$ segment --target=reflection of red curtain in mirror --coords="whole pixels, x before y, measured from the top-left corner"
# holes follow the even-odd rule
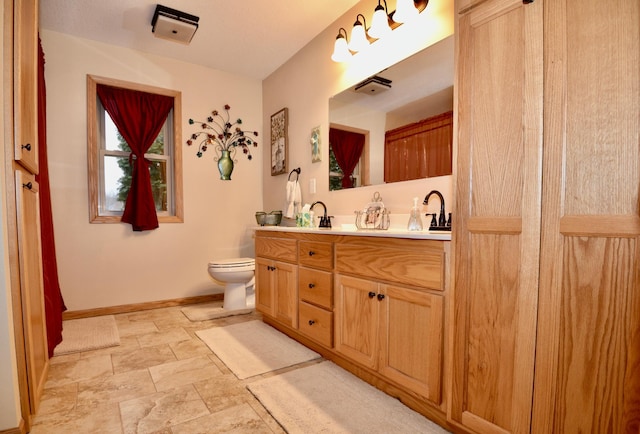
[[[330,128],[329,138],[330,144],[336,159],[337,163],[343,171],[342,188],[349,188],[354,187],[351,176],[359,160],[364,148],[365,140],[364,134],[346,131],[333,128]]]
[[[149,161],[144,158],[144,154],[151,146],[158,135],[170,111],[173,107],[173,98],[165,95],[158,95],[140,91],[119,88],[98,84],[97,93],[103,105],[132,151],[132,156],[129,161],[134,165],[130,190],[123,211],[122,221],[131,224],[134,231],[152,230],[158,228],[158,221],[151,186],[149,170]]]
[[[452,145],[453,135],[452,112],[447,112],[385,132],[384,180],[386,183],[446,175],[450,175],[452,171]]]

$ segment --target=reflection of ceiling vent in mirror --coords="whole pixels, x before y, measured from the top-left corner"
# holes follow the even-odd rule
[[[387,90],[391,88],[392,81],[379,76],[372,76],[355,86],[354,91],[358,93],[365,93],[369,95],[376,95]]]

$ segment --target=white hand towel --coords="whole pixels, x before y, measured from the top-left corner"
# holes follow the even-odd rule
[[[294,201],[295,197],[295,186],[297,183],[297,181],[288,181],[286,187],[286,203],[284,216],[288,218],[293,218],[295,215],[295,205]]]
[[[295,181],[293,197],[294,209],[294,215],[295,215],[299,212],[300,212],[302,204],[301,189],[298,180]]]

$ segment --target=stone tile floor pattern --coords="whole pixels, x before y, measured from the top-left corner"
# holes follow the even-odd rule
[[[50,362],[50,369],[40,405],[31,430],[32,434],[133,433],[189,434],[230,432],[241,433],[285,433],[279,425],[245,387],[250,382],[298,367],[293,367],[243,380],[238,379],[194,333],[199,330],[262,318],[256,313],[208,321],[190,322],[181,311],[182,306],[115,315],[121,339],[120,346],[54,357]],[[316,360],[298,366],[308,366]]]

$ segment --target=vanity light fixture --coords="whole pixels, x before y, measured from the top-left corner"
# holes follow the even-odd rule
[[[362,14],[358,14],[355,22],[352,29],[351,34],[351,40],[348,45],[349,50],[353,52],[357,52],[362,50],[371,44],[370,43],[366,34],[366,19]],[[364,24],[359,20],[359,17],[362,17]]]
[[[336,62],[344,62],[349,60],[353,56],[349,50],[347,40],[347,33],[345,29],[341,27],[335,41],[334,46],[334,50],[331,59]]]
[[[358,14],[351,32],[351,42],[347,42],[347,33],[345,29],[341,27],[335,41],[334,50],[331,57],[334,62],[344,62],[352,59],[352,54],[361,51],[368,46],[374,41],[389,35],[393,30],[402,24],[410,21],[417,16],[425,9],[428,4],[429,0],[397,0],[397,9],[389,14],[386,1],[384,0],[384,7],[379,0],[372,18],[371,28],[367,29],[364,15]],[[362,16],[362,22],[359,20]]]
[[[372,19],[372,24],[368,32],[369,36],[376,39],[379,39],[387,35],[391,32],[391,28],[389,25],[389,17],[386,0],[383,0],[384,4],[384,7],[381,5],[380,0],[378,0],[378,6],[376,6]]]

